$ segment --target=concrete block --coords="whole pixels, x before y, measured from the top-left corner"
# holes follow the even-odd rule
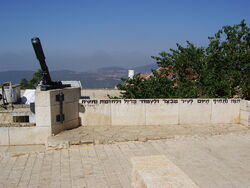
[[[77,118],[79,115],[78,106],[78,102],[75,102],[71,103],[64,103],[63,106],[63,110],[62,112],[65,116],[65,121],[71,120]],[[56,123],[56,116],[60,114],[60,105],[53,105],[55,106],[51,106],[51,120],[52,124],[55,123]]]
[[[51,125],[51,135],[55,135],[65,130],[72,129],[80,126],[79,118],[77,117],[78,118],[67,121],[63,121],[63,123],[59,122],[56,122]]]
[[[179,99],[179,124],[206,124],[210,123],[211,111],[211,100],[207,99]]]
[[[59,122],[55,122],[57,123],[53,123],[51,126],[51,135],[55,135],[63,131],[64,129],[64,124]]]
[[[66,128],[69,129],[69,128],[73,128],[79,126],[79,109],[78,104],[80,97],[80,88],[63,88],[65,89],[60,89],[45,91],[36,90],[36,125],[39,126],[47,126],[51,128],[51,134],[56,134],[62,131]],[[56,100],[56,95],[61,94],[59,93],[64,93],[63,108],[62,114],[63,113],[65,118],[63,122],[64,123],[58,122],[57,121],[56,116],[60,114],[60,102]]]
[[[212,107],[211,122],[212,124],[229,123],[239,123],[240,121],[240,103],[231,103],[231,99],[228,99],[224,100],[224,103],[222,103],[215,102],[215,100],[212,101]]]
[[[63,109],[64,119],[65,117],[63,124],[67,124],[65,123],[74,119],[78,119],[79,116],[78,101],[75,102],[71,103],[64,103],[63,105]],[[59,122],[57,122],[56,117],[58,115],[60,115],[60,105],[53,105],[55,106],[51,106],[51,124],[52,126],[57,125],[61,125],[61,123]]]
[[[45,144],[46,141],[51,132],[51,131],[50,127],[10,127],[9,129],[10,145],[19,145],[38,144]]]
[[[175,188],[185,187],[192,188],[198,188],[198,186],[179,168],[173,163],[169,160],[163,155],[157,155],[153,156],[133,157],[131,160],[133,168],[132,171],[132,187],[135,188],[163,188],[168,187]]]
[[[72,88],[64,88],[62,92],[64,93],[64,102],[67,103],[71,103],[77,101],[79,101],[81,94],[81,90],[80,88],[76,88],[70,87]]]
[[[44,106],[36,106],[36,126],[51,126],[52,121],[51,120],[51,108]]]
[[[37,108],[37,106],[39,107],[43,107],[50,106],[58,104],[58,102],[54,99],[56,99],[56,95],[60,93],[62,90],[63,89],[58,89],[45,91],[41,91],[38,89],[36,89],[35,96],[35,103]]]
[[[64,123],[64,130],[68,130],[79,127],[80,125],[78,116],[76,119],[73,119],[68,121]]]
[[[59,104],[57,105],[50,106],[51,114],[51,125],[58,123],[57,122],[56,120],[56,116],[60,114],[60,108]],[[65,105],[63,105],[63,112],[64,114],[64,109]]]
[[[140,100],[136,99],[137,103],[136,104],[132,103],[126,103],[125,100],[121,100],[121,103],[117,104],[111,104],[111,125],[114,126],[124,126],[142,125],[146,125],[146,118],[145,103],[141,103]]]
[[[110,103],[106,104],[100,104],[100,100],[88,100],[91,102],[83,104],[78,104],[80,105],[79,114],[81,122],[81,125],[86,126],[111,126],[111,105]]]
[[[0,127],[0,145],[9,145],[9,128],[7,127]]]
[[[65,104],[64,103],[63,109],[65,116],[65,121],[67,121],[78,118],[79,116],[79,104],[78,100],[74,102],[69,102]]]
[[[146,116],[146,125],[161,125],[178,124],[178,118],[179,104],[177,99],[171,100],[173,99],[166,99],[162,100],[152,99],[152,103],[147,103],[145,104]],[[156,103],[153,102],[156,101]]]
[[[63,106],[64,121],[62,123],[57,121],[56,118],[56,116],[60,114],[60,105],[57,105],[51,106],[51,125],[52,135],[53,135],[57,134],[66,129],[71,129],[79,126],[79,114],[78,101],[71,103],[64,103]]]

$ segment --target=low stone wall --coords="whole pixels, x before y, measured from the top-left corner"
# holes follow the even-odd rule
[[[244,125],[250,126],[250,101],[244,100],[241,101],[240,112],[240,122],[243,126]]]
[[[61,90],[37,91],[36,96],[36,126],[22,127],[9,127],[6,122],[6,126],[0,126],[0,145],[13,145],[36,144],[44,144],[48,136],[56,134],[64,130],[74,128],[79,126],[79,117],[82,126],[121,126],[150,125],[205,124],[231,124],[240,123],[244,125],[249,125],[250,119],[250,101],[235,99],[130,99],[95,99],[93,100],[89,99],[79,100],[80,96],[80,88],[66,88]],[[64,93],[63,108],[63,113],[65,118],[63,122],[58,121],[57,117],[60,112],[60,102],[56,101],[56,96],[60,93]],[[23,111],[14,113],[24,113]]]
[[[48,127],[37,127],[33,126],[35,127],[0,127],[0,145],[22,145],[41,144],[45,144],[49,135],[51,134],[51,129]]]
[[[146,125],[158,125],[181,124],[219,124],[223,123],[225,124],[240,123],[240,107],[241,99],[130,99],[110,99],[102,100],[98,99],[94,100],[85,99],[80,101],[80,114],[81,124],[87,126],[101,126]]]
[[[27,123],[35,123],[35,114],[31,112],[30,107],[29,105],[17,104],[12,105],[14,106],[8,105],[5,108],[1,107],[0,108],[0,124],[9,124],[16,123],[18,122],[17,118],[16,119],[12,117],[17,117],[28,116],[29,117]]]

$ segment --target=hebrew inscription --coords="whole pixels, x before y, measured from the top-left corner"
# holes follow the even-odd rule
[[[190,104],[188,103],[192,104],[193,103],[193,99],[181,99],[182,103],[185,103]]]
[[[140,103],[153,104],[159,103],[160,100],[158,99],[151,99],[153,100],[149,99],[142,99],[144,100],[140,100],[139,99]]]
[[[178,103],[178,100],[177,99],[163,99],[164,103],[171,103],[169,104],[176,103],[174,104]]]
[[[82,102],[80,103],[85,104],[98,104],[98,100],[82,100]]]
[[[114,99],[100,100],[82,99],[80,103],[84,105],[91,105],[104,104],[102,105],[109,104],[152,104],[176,104],[180,103],[185,104],[191,104],[189,105],[196,104],[211,104],[209,103],[218,104],[236,104],[240,103],[240,99]]]
[[[128,103],[135,104],[137,103],[137,100],[132,99],[126,100],[128,99],[124,99],[125,104],[130,104]]]

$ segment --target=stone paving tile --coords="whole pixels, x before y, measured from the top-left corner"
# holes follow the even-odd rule
[[[7,146],[1,146],[0,148],[0,152],[6,152],[7,151],[9,147]]]
[[[14,153],[20,152],[20,153],[24,152],[28,153],[26,152],[41,152],[45,150],[45,146],[43,145],[27,145],[23,146],[14,146],[8,147],[7,151],[5,152],[16,152]]]
[[[161,154],[165,155],[187,174],[191,179],[201,187],[207,188],[212,187],[240,187],[247,188],[250,184],[250,134],[230,134],[201,138],[193,137],[143,142],[127,142],[105,145],[83,145],[73,146],[67,149],[45,151],[44,148],[40,148],[22,147],[9,148],[1,153],[0,164],[1,173],[0,180],[0,187],[40,187],[62,187],[69,188],[73,187],[90,188],[113,188],[129,188],[131,184],[131,171],[132,167],[130,161],[131,157],[136,156],[157,155]]]

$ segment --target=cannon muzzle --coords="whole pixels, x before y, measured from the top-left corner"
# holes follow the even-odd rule
[[[50,74],[48,68],[46,64],[45,58],[42,47],[40,40],[38,37],[35,37],[31,39],[31,40],[36,56],[39,61],[41,67],[42,73],[42,78],[40,88],[45,91],[47,90],[54,89],[59,89],[72,86],[69,84],[62,84],[62,82],[61,81],[57,81],[55,82],[51,80]]]
[[[45,58],[42,47],[40,40],[38,37],[35,37],[31,39],[32,44],[37,58],[39,61],[45,61]]]
[[[35,37],[31,39],[32,44],[37,58],[39,61],[42,72],[42,84],[45,85],[52,85],[52,82],[47,65],[46,66],[45,58],[42,47],[40,40],[38,37]]]

